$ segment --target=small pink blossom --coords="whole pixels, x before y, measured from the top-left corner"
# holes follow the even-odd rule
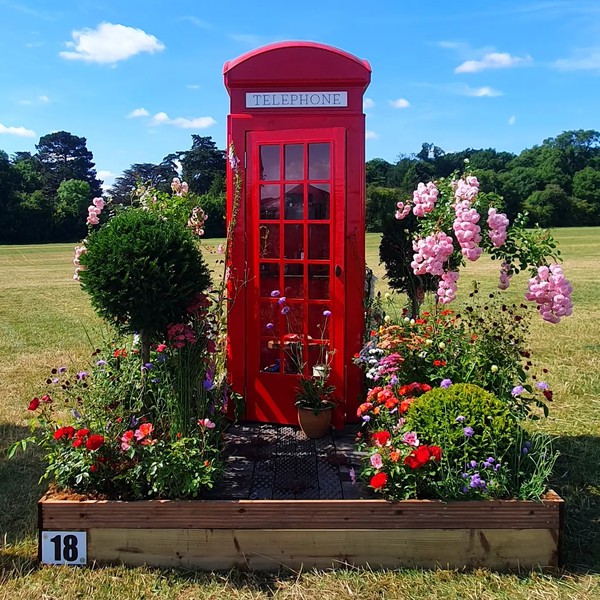
[[[371,465],[376,469],[380,469],[383,467],[383,463],[381,455],[378,453],[374,453],[376,454],[371,455],[370,460]]]
[[[403,436],[402,441],[406,444],[414,447],[418,447],[420,443],[418,439],[417,434],[416,432],[406,432]]]
[[[199,419],[197,422],[198,425],[207,429],[214,429],[217,425],[208,418],[204,418],[206,419]]]

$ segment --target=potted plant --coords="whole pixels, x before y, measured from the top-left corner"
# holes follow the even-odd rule
[[[298,420],[301,428],[307,437],[311,439],[317,439],[322,437],[328,432],[331,420],[332,410],[336,406],[332,396],[336,389],[334,385],[327,382],[330,371],[330,362],[333,352],[327,352],[325,362],[321,362],[312,366],[312,376],[305,376],[302,370],[298,384],[295,404],[298,408]]]

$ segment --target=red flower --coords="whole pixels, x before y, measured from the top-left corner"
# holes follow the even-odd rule
[[[88,435],[90,433],[89,429],[80,429],[75,434],[77,438],[81,439]]]
[[[35,397],[31,400],[31,401],[28,406],[28,410],[33,411],[35,411],[39,406],[40,402],[39,398]]]
[[[372,477],[370,481],[370,486],[375,489],[379,489],[386,485],[388,477],[386,473],[382,472],[379,472]]]
[[[165,351],[168,347],[166,344],[160,344],[156,347],[156,351],[160,353]]]
[[[446,366],[446,361],[440,360],[434,360],[433,365],[434,363],[434,366],[438,367],[442,366]]]
[[[407,411],[410,406],[414,401],[414,398],[408,398],[400,403],[399,410],[401,414],[403,414]]]
[[[415,455],[416,459],[421,465],[425,465],[429,460],[431,455],[428,446],[419,446],[416,450]]]
[[[387,431],[381,431],[371,434],[371,438],[376,446],[383,447],[387,443],[391,436],[391,434]]]
[[[413,469],[419,468],[421,466],[419,462],[416,458],[414,454],[413,452],[404,459],[404,464],[409,467]]]
[[[122,348],[124,349],[117,349],[113,354],[113,356],[117,358],[121,357],[125,358],[127,357],[127,353],[126,349]]]
[[[442,454],[442,450],[439,446],[431,445],[433,446],[429,446],[429,450],[433,459],[438,463],[441,458]]]
[[[81,446],[83,443],[82,439],[75,439],[72,443],[72,447],[76,448]]]
[[[52,398],[49,395],[45,394],[47,395],[43,395],[41,399],[41,402],[48,404],[52,402]]]
[[[552,401],[553,399],[553,392],[550,390],[543,390],[543,394],[548,401]]]
[[[75,433],[75,429],[70,426],[65,427],[58,428],[54,433],[54,439],[57,440],[62,439],[64,436],[68,439],[72,439]]]
[[[97,465],[94,464],[90,466],[90,471],[94,473],[98,470],[98,469]]]
[[[97,450],[104,442],[104,437],[101,435],[96,434],[89,436],[86,442],[86,448],[91,451]]]

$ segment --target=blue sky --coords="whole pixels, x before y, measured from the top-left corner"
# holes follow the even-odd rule
[[[373,71],[372,82],[366,94],[367,158],[381,157],[393,163],[399,154],[418,152],[422,142],[432,142],[447,151],[486,147],[518,152],[569,129],[600,129],[600,0],[468,0],[439,2],[418,0],[326,1],[195,2],[186,0],[170,3],[147,0],[0,0],[0,148],[10,153],[20,150],[33,151],[40,136],[63,129],[86,138],[100,176],[108,183],[134,162],[159,162],[167,153],[191,148],[191,134],[209,135],[224,149],[229,99],[221,81],[224,62],[259,46],[281,40],[309,40],[334,45],[370,61]]]

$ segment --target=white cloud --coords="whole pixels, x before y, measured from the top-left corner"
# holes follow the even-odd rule
[[[374,107],[375,106],[375,102],[372,99],[368,98],[364,98],[363,103],[363,110],[367,110]]]
[[[198,27],[203,29],[207,29],[211,28],[211,24],[198,18],[194,16],[186,16],[181,19],[182,20],[187,21]]]
[[[453,70],[456,73],[473,73],[488,69],[507,68],[525,64],[532,61],[531,56],[521,57],[512,56],[508,53],[501,53],[494,52],[486,54],[481,60],[467,60]]]
[[[446,41],[443,40],[438,42],[438,46],[442,48],[449,49],[457,49],[461,48],[465,46],[464,42]]]
[[[600,71],[600,47],[585,50],[579,52],[577,58],[564,59],[560,59],[554,62],[554,67],[560,70],[566,71],[585,70],[596,70]]]
[[[503,92],[494,89],[488,86],[485,86],[477,88],[472,88],[468,86],[465,86],[464,91],[464,95],[475,97],[495,97],[503,95]]]
[[[60,56],[69,60],[82,60],[86,62],[94,62],[102,64],[114,64],[120,60],[124,60],[143,52],[155,53],[164,50],[165,46],[154,36],[148,34],[140,29],[105,22],[98,25],[96,29],[85,29],[71,32],[75,42],[66,42],[67,47],[74,48],[74,51],[66,51],[60,52]]]
[[[365,138],[368,140],[374,140],[379,139],[379,135],[375,132],[371,130],[367,130],[365,134]]]
[[[153,125],[167,124],[186,129],[205,129],[217,123],[212,117],[208,116],[192,118],[176,117],[178,118],[170,118],[166,112],[159,112],[153,116],[150,124]]]
[[[146,117],[150,115],[150,114],[145,108],[141,107],[135,109],[128,114],[127,117],[130,118]]]
[[[409,101],[403,98],[400,98],[396,100],[390,100],[389,103],[393,108],[402,109],[408,108],[410,105]]]
[[[188,89],[195,90],[200,88],[200,85],[198,84],[189,84],[186,86]]]
[[[50,101],[49,97],[45,95],[41,95],[36,98],[36,100],[24,99],[19,101],[19,104],[25,106],[30,106],[36,103],[46,103]]]
[[[49,97],[45,95],[40,95],[38,98],[39,101],[44,103],[49,102]]]
[[[35,137],[36,135],[34,131],[25,128],[21,126],[22,127],[5,126],[0,122],[0,134],[13,135],[20,137]]]
[[[508,120],[508,124],[512,126],[513,125],[516,123],[516,117],[515,115],[511,115]]]
[[[103,181],[102,187],[104,191],[107,191],[113,184],[115,180],[117,175],[108,170],[99,170],[97,173],[98,178]]]

